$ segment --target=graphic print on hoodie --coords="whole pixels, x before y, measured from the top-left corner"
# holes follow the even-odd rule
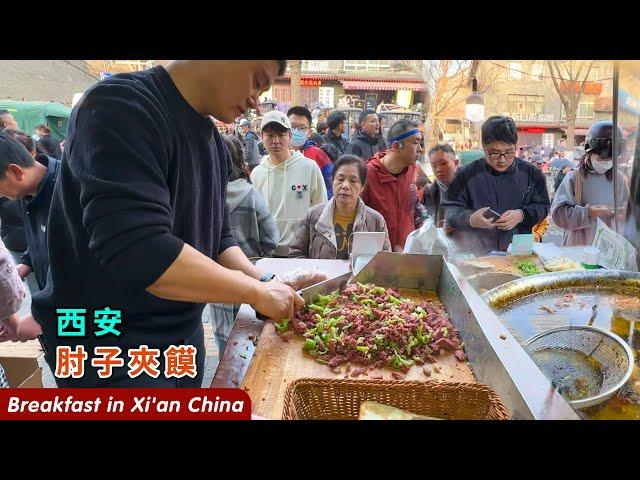
[[[280,240],[275,251],[275,256],[288,256],[288,247],[299,225],[309,208],[327,201],[327,193],[322,173],[316,162],[307,158],[301,153],[296,151],[285,161],[278,165],[273,164],[266,155],[261,162],[251,173],[251,180],[255,188],[259,191],[266,202],[280,232]]]

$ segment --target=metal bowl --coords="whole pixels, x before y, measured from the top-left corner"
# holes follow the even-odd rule
[[[481,296],[499,315],[510,304],[522,298],[559,289],[574,288],[581,291],[594,290],[615,292],[626,291],[640,292],[640,273],[625,271],[603,270],[586,270],[582,271],[571,271],[547,273],[521,278],[496,287]]]
[[[610,398],[618,392],[630,378],[634,365],[634,358],[631,348],[618,336],[610,332],[594,327],[574,325],[551,329],[534,336],[525,342],[525,349],[531,354],[544,350],[561,350],[577,352],[593,359],[599,364],[602,375],[602,382],[597,393],[588,397],[577,400],[566,400],[574,409],[582,409],[597,405]],[[549,379],[553,382],[560,379]]]

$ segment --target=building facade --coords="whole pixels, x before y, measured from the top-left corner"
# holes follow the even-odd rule
[[[303,60],[301,67],[301,87],[302,103],[309,108],[319,104],[334,108],[341,107],[376,108],[381,104],[393,104],[406,108],[410,108],[423,101],[422,94],[426,89],[421,77],[401,62],[392,60]],[[262,102],[270,101],[291,106],[291,76],[289,68],[285,75],[278,78],[270,90],[261,96]]]
[[[484,94],[486,116],[495,115],[508,115],[516,121],[519,134],[519,146],[533,146],[546,145],[554,148],[564,144],[567,133],[567,122],[563,104],[556,90],[547,62],[540,60],[510,60],[508,61],[491,61],[501,71],[496,82]],[[613,61],[597,61],[591,71],[579,104],[575,126],[575,144],[579,145],[583,143],[589,127],[595,120],[612,118]],[[561,88],[571,88],[567,81]]]

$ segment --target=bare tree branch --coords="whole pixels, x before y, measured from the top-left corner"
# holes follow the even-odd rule
[[[574,64],[574,61],[567,61],[561,62],[548,60],[548,62],[554,86],[565,109],[567,124],[567,149],[573,150],[575,142],[574,134],[576,117],[582,95],[584,93],[589,76],[595,62],[595,60],[591,60],[588,64],[583,61],[579,61]],[[560,62],[569,79],[563,79],[560,69]],[[586,65],[586,71],[583,75],[583,73]]]

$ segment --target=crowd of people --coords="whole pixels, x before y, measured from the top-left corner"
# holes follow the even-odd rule
[[[311,112],[303,105],[266,113],[258,126],[244,118],[234,127],[239,112],[256,107],[258,97],[284,69],[285,61],[202,62],[174,61],[167,66],[118,76],[93,86],[72,112],[67,140],[68,148],[52,139],[47,126],[39,125],[33,135],[21,131],[9,112],[0,112],[0,177],[1,265],[6,262],[5,247],[11,252],[17,268],[1,268],[11,307],[2,312],[0,340],[23,340],[40,336],[47,362],[52,366],[57,345],[75,343],[55,336],[55,308],[81,304],[88,309],[113,305],[127,310],[128,334],[122,345],[190,343],[205,352],[200,318],[204,303],[212,304],[212,321],[219,348],[223,349],[239,304],[248,303],[267,318],[289,318],[303,301],[292,285],[256,268],[251,260],[271,256],[292,258],[349,259],[353,232],[385,232],[384,251],[403,251],[408,235],[429,218],[450,237],[459,250],[480,255],[506,251],[515,233],[539,233],[549,216],[566,231],[565,245],[592,243],[597,218],[610,222],[621,210],[613,206],[612,123],[599,121],[591,127],[578,168],[562,161],[561,151],[554,159],[562,176],[552,205],[543,171],[519,149],[516,123],[507,116],[492,116],[483,123],[481,133],[484,157],[463,167],[450,144],[433,144],[426,155],[436,178],[431,182],[419,164],[425,152],[424,126],[406,118],[384,128],[374,110],[363,111],[355,128],[347,138],[345,113],[335,109],[313,131]],[[116,386],[194,386],[197,381],[141,380],[118,375],[109,381]],[[16,287],[15,276],[32,280],[28,287],[34,295],[31,316],[15,318],[23,292]],[[64,386],[98,386],[104,382],[90,374],[83,379],[57,379]],[[221,136],[211,117],[232,125]],[[101,345],[100,339],[88,338],[86,345]],[[199,372],[204,360],[198,356]]]

